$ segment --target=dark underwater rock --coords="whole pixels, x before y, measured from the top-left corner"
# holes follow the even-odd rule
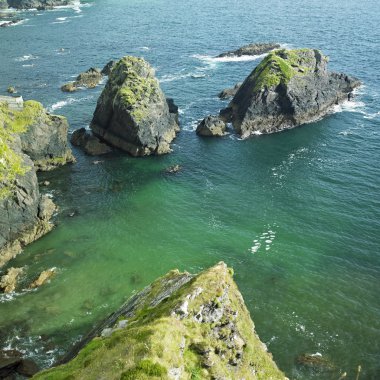
[[[197,127],[196,132],[198,135],[210,137],[211,136],[224,136],[226,132],[226,124],[221,118],[217,116],[210,115],[201,121],[201,122]]]
[[[245,55],[252,56],[264,54],[276,49],[280,48],[280,44],[274,43],[254,43],[252,44],[246,45],[235,50],[229,51],[221,54],[217,56],[218,58],[229,57],[240,57]]]
[[[246,79],[239,89],[227,108],[221,111],[220,115],[227,122],[232,122],[235,130],[243,137],[247,137],[252,134],[271,133],[295,127],[315,120],[327,114],[332,106],[348,99],[352,90],[360,85],[359,80],[344,74],[340,74],[327,71],[328,58],[318,50],[308,49],[287,50],[281,49],[270,53],[252,72]]]
[[[95,135],[107,143],[129,153],[134,156],[158,155],[171,152],[170,144],[179,129],[178,125],[169,110],[168,104],[151,67],[144,59],[128,56],[119,61],[111,72],[107,83],[98,101],[90,127]]]

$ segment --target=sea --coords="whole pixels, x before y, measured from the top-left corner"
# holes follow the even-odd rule
[[[99,96],[107,78],[96,88],[65,94],[60,87],[91,67],[102,67],[109,61],[128,55],[143,57],[154,67],[162,89],[179,106],[181,130],[173,144],[171,154],[158,157],[134,158],[120,152],[101,157],[91,157],[72,147],[77,163],[38,176],[40,181],[49,181],[51,185],[40,187],[59,206],[53,231],[29,246],[6,267],[26,267],[25,284],[45,269],[56,267],[57,274],[50,283],[40,288],[0,296],[0,349],[18,349],[46,369],[95,324],[152,281],[173,268],[196,273],[221,261],[234,269],[235,278],[254,322],[257,333],[288,378],[300,380],[380,379],[380,2],[376,0],[195,0],[189,1],[159,0],[92,0],[48,11],[30,10],[16,13],[23,21],[0,30],[0,93],[5,95],[8,86],[15,86],[22,98],[39,100],[52,113],[67,116],[71,131],[83,127],[88,128]],[[215,58],[218,54],[253,42],[276,42],[287,48],[317,48],[330,57],[329,70],[347,73],[360,79],[362,83],[353,100],[334,107],[326,118],[289,131],[242,140],[232,130],[223,138],[201,138],[194,132],[199,121],[208,114],[216,114],[229,103],[216,96],[221,90],[243,80],[261,60],[263,56]],[[329,363],[328,368],[310,368],[299,364],[298,357],[304,354],[314,355]],[[165,170],[172,165],[181,165],[180,173],[168,175]]]

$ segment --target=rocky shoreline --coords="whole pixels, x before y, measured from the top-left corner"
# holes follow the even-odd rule
[[[73,4],[76,1],[72,0],[0,0],[0,9],[14,8],[19,10],[26,9],[32,9],[43,10],[52,9],[58,6],[65,6]]]

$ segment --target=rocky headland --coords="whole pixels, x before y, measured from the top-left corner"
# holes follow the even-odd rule
[[[51,9],[57,6],[64,6],[72,4],[76,1],[72,0],[0,0],[0,9],[12,8],[19,9],[36,9],[40,10]]]
[[[36,172],[38,170],[48,170],[75,160],[67,144],[67,133],[68,125],[65,118],[47,113],[40,103],[33,101],[23,102],[21,98],[14,98],[0,97],[0,104],[0,226],[0,267],[20,252],[24,246],[39,238],[51,230],[53,226],[50,220],[55,210],[55,206],[51,199],[46,196],[40,194]]]
[[[227,108],[221,111],[220,115],[225,122],[231,122],[235,130],[244,138],[252,134],[272,133],[295,127],[318,119],[326,115],[330,110],[332,106],[350,98],[353,90],[360,85],[359,80],[342,73],[329,72],[327,68],[328,58],[318,50],[312,49],[300,49],[292,50],[280,49],[272,52],[255,68],[240,87]]]
[[[173,107],[172,102],[166,99],[155,76],[153,69],[144,59],[130,56],[126,56],[117,62],[110,74],[106,85],[98,101],[90,127],[94,135],[108,144],[127,152],[133,156],[158,155],[171,152],[170,144],[179,130],[178,121],[178,109]]]
[[[228,51],[224,53],[218,54],[217,58],[231,57],[252,56],[260,55],[268,53],[273,50],[275,49],[279,49],[280,45],[276,43],[252,43],[254,44],[249,44],[239,48],[235,50]]]
[[[232,277],[232,271],[222,262],[198,275],[193,275],[175,270],[162,277],[134,296],[118,310],[88,333],[61,361],[59,366],[37,374],[33,379],[92,379],[97,378],[110,379],[231,379],[286,379],[284,375],[277,367],[270,354],[255,332],[254,325],[240,293]]]

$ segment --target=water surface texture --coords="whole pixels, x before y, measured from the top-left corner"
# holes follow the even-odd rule
[[[60,92],[60,86],[92,66],[101,67],[109,60],[129,54],[145,57],[154,67],[163,89],[180,106],[181,130],[171,155],[136,159],[119,153],[97,161],[74,148],[77,164],[39,176],[52,184],[42,190],[50,192],[60,207],[55,230],[29,247],[8,266],[27,266],[30,278],[46,268],[57,267],[58,273],[51,283],[37,290],[0,297],[0,346],[24,350],[46,367],[95,323],[115,309],[132,294],[172,268],[197,272],[222,260],[234,268],[237,281],[261,338],[268,346],[280,368],[292,379],[336,379],[346,370],[348,379],[355,379],[357,366],[362,365],[361,379],[380,379],[380,233],[380,178],[379,153],[380,101],[379,4],[377,0],[354,1],[234,0],[183,1],[165,0],[98,0],[76,7],[44,12],[25,11],[23,24],[0,29],[0,88],[3,94],[9,85],[16,86],[25,99],[37,99],[52,111],[68,118],[72,130],[88,126],[102,87],[70,94]],[[240,81],[258,64],[259,60],[214,60],[212,56],[248,43],[276,41],[288,47],[317,47],[330,56],[330,69],[345,72],[360,78],[365,85],[359,89],[355,102],[338,107],[325,119],[291,131],[242,141],[232,134],[220,139],[201,139],[194,132],[197,120],[226,106],[216,95],[219,91]],[[336,371],[323,373],[306,371],[295,364],[295,358],[302,353],[319,354],[335,363]],[[176,175],[164,175],[165,167],[181,164],[184,170]]]

